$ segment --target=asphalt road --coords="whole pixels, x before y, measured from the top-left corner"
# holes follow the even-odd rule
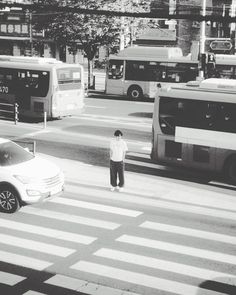
[[[36,151],[46,154],[61,165],[67,170],[66,190],[63,196],[42,204],[24,207],[17,213],[11,216],[0,214],[0,251],[2,259],[0,263],[0,291],[6,294],[27,294],[28,290],[50,295],[59,294],[68,295],[80,294],[72,288],[79,289],[78,284],[89,286],[84,293],[95,294],[96,284],[112,288],[103,290],[101,294],[116,294],[115,288],[125,291],[124,295],[158,295],[187,294],[206,295],[235,294],[235,200],[235,189],[219,184],[205,183],[205,177],[178,169],[173,169],[152,165],[149,156],[150,152],[152,103],[132,102],[126,100],[97,97],[86,99],[85,111],[82,115],[47,122],[47,127],[42,123],[20,123],[16,126],[11,122],[1,122],[0,136],[21,140],[36,140]],[[108,191],[109,176],[108,163],[109,141],[117,127],[122,130],[129,147],[126,166],[127,188],[123,194]],[[32,263],[33,270],[27,266],[33,257],[38,263]],[[19,282],[12,286],[5,284],[9,281]],[[47,268],[42,267],[42,263],[47,263]],[[5,283],[1,281],[7,277]]]

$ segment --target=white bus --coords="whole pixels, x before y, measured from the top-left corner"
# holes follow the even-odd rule
[[[198,60],[191,60],[190,56],[183,56],[181,49],[176,47],[149,47],[138,46],[134,47],[129,47],[121,51],[116,55],[110,55],[107,70],[105,92],[108,94],[127,96],[134,99],[147,98],[154,98],[158,84],[162,85],[180,83],[185,83],[192,80],[196,80],[199,74],[199,69],[200,65]],[[209,71],[208,78],[213,77],[232,79],[236,79],[236,55],[230,55],[216,54],[216,62],[215,67]]]
[[[82,65],[66,64],[52,58],[33,57],[13,56],[0,55],[0,103],[17,103],[19,106],[19,115],[23,117],[38,118],[43,118],[45,113],[48,119],[61,117],[80,113],[84,106],[84,75]]]
[[[129,47],[119,52],[119,55],[109,55],[109,62],[106,75],[106,84],[105,91],[107,94],[126,95],[133,99],[146,98],[154,98],[157,86],[157,82],[162,84],[169,83],[183,83],[191,80],[195,80],[198,74],[198,61],[193,61],[188,57],[184,57],[180,48],[174,47],[153,47],[136,46],[132,47]]]
[[[175,165],[184,167],[200,169],[213,172],[222,172],[225,177],[231,182],[236,184],[236,80],[211,78],[200,82],[189,82],[185,85],[174,85],[159,89],[155,99],[153,115],[152,136],[152,146],[151,157],[154,162],[166,165]]]

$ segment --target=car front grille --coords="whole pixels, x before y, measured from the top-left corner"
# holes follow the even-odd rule
[[[61,176],[60,178],[60,174],[57,174],[56,176],[49,178],[44,179],[44,183],[47,188],[49,189],[60,184],[62,181]]]

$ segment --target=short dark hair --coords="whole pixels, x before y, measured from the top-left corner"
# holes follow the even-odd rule
[[[123,134],[120,130],[116,130],[114,133],[114,136],[118,137],[119,136],[123,136]]]

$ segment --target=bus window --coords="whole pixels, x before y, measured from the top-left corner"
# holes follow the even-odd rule
[[[147,67],[148,63],[147,62],[139,61],[127,61],[126,64],[126,74],[125,79],[128,80],[144,81],[148,81],[149,76],[147,72]]]
[[[178,107],[178,103],[177,100],[173,99],[164,98],[160,98],[159,113],[159,121],[161,130],[163,133],[164,134],[174,135],[175,133],[176,119]]]
[[[22,70],[18,70],[17,80],[17,84],[18,90],[28,94],[30,96],[44,97],[47,95],[49,88],[49,72],[43,71]]]
[[[220,78],[229,79],[236,79],[236,68],[235,66],[227,65],[217,65],[216,63],[216,68],[215,73],[216,77]]]
[[[187,82],[191,80],[195,80],[198,74],[198,67],[190,64],[184,63],[167,63],[166,66],[166,78],[165,76],[166,82],[180,83],[178,82]]]
[[[60,90],[79,89],[81,85],[81,70],[76,68],[64,68],[62,69],[57,69],[57,75],[59,87]]]
[[[8,94],[12,94],[14,93],[13,88],[14,87],[15,71],[11,69],[4,68],[0,68],[0,94],[4,94],[2,95]]]
[[[109,61],[108,74],[108,79],[122,79],[123,77],[123,69],[124,71],[123,61],[117,60],[111,60]]]

